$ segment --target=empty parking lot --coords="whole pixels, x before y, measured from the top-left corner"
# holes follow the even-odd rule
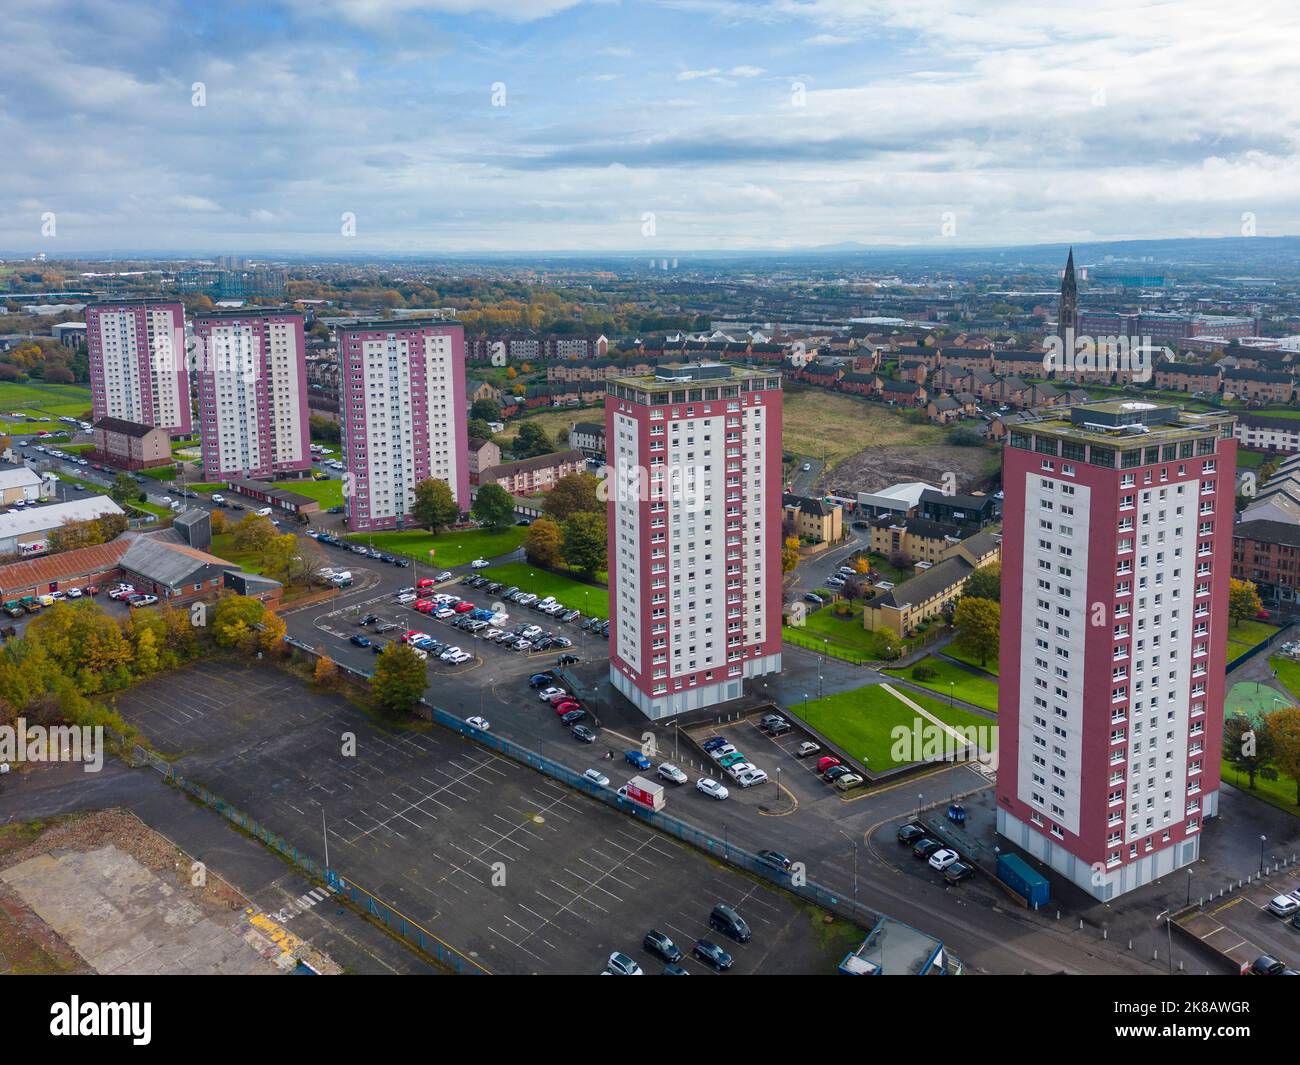
[[[720,941],[736,957],[735,971],[828,972],[861,934],[844,926],[827,929],[814,910],[538,773],[436,726],[389,727],[337,695],[318,693],[276,667],[207,663],[138,687],[118,697],[119,710],[175,761],[178,771],[231,801],[319,860],[324,852],[322,821],[327,826],[331,866],[494,973],[598,972],[611,951],[629,952],[651,974],[663,968],[640,948],[641,937],[652,927],[670,934],[685,950],[700,935]],[[755,929],[751,942],[734,946],[707,931],[707,915],[717,901],[734,904]],[[698,961],[685,962],[694,974],[711,972]]]

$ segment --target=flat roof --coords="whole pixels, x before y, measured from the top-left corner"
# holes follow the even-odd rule
[[[14,510],[0,515],[0,538],[7,538],[56,529],[69,522],[89,520],[112,514],[124,514],[122,508],[106,495],[98,495],[81,499]]]

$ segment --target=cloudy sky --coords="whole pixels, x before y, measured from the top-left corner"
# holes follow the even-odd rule
[[[794,247],[835,243],[969,245],[1153,237],[1300,234],[1300,69],[1294,60],[1300,8],[1293,0],[1045,3],[1003,0],[260,0],[5,0],[0,55],[0,253],[124,251],[339,254],[558,249],[652,251]]]

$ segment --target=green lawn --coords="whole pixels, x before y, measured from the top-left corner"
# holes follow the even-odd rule
[[[957,647],[956,642],[952,641],[943,648],[944,654],[997,677],[999,673],[999,660],[995,657],[990,659],[982,666],[977,656],[971,655]]]
[[[1237,623],[1230,623],[1228,630],[1227,654],[1226,658],[1229,663],[1253,647],[1274,635],[1278,630],[1276,626],[1257,621],[1244,621]]]
[[[82,416],[93,408],[89,386],[52,384],[31,381],[22,383],[8,382],[0,383],[0,412],[6,415],[16,412],[46,416]]]
[[[176,477],[179,468],[171,464],[166,466],[152,467],[145,469],[138,470],[137,472],[148,478],[159,481],[169,481]]]
[[[235,547],[233,533],[224,533],[213,536],[210,553],[238,565],[246,572],[257,574],[261,572],[260,557],[256,551],[241,551]]]
[[[1264,453],[1255,451],[1240,449],[1237,454],[1237,467],[1240,469],[1257,469],[1263,464],[1267,457]]]
[[[878,684],[864,687],[810,701],[789,704],[787,710],[801,718],[847,753],[877,772],[910,763],[911,759],[896,759],[892,752],[895,741],[891,733],[897,727],[912,731],[917,713]],[[995,723],[987,717],[957,708],[949,708],[945,701],[907,691],[906,696],[942,721],[954,727],[989,727]]]
[[[1221,767],[1222,780],[1240,788],[1243,792],[1295,815],[1300,815],[1300,806],[1295,803],[1297,790],[1295,782],[1281,776],[1276,780],[1266,780],[1257,775],[1255,789],[1250,789],[1248,776],[1237,771],[1227,760],[1223,760]]]
[[[1269,665],[1277,673],[1277,679],[1300,701],[1300,661],[1279,655],[1275,655],[1269,658]]]
[[[274,482],[275,487],[298,493],[319,501],[323,509],[343,504],[342,480],[331,479],[326,481],[298,480]]]
[[[827,606],[807,614],[804,625],[785,630],[803,634],[803,639],[798,643],[815,645],[823,641],[848,649],[870,660],[884,660],[886,645],[891,638],[889,633],[866,630],[863,626],[863,605],[855,602],[852,607],[852,615],[846,618],[835,615],[833,606]],[[912,641],[903,640],[905,647]]]
[[[497,531],[480,529],[432,534],[425,530],[395,531],[349,534],[348,539],[355,542],[370,544],[382,551],[407,556],[423,564],[446,567],[463,565],[479,557],[492,558],[511,553],[522,545],[528,531],[526,527],[509,526]],[[430,549],[436,552],[431,560],[429,553]]]
[[[583,616],[609,617],[609,596],[607,588],[591,585],[519,562],[512,562],[493,566],[483,572],[506,585],[516,585],[541,597],[552,596],[572,608],[582,611]]]
[[[946,698],[951,693],[955,698],[991,711],[996,712],[998,707],[998,681],[992,677],[974,673],[958,665],[933,656],[928,656],[916,664],[932,667],[939,675],[929,680],[918,680],[912,676],[912,666],[902,670],[887,668],[884,672],[919,685],[936,692]]]

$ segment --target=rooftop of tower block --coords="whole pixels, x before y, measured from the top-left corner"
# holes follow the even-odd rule
[[[607,383],[607,393],[644,403],[699,402],[735,397],[745,392],[781,389],[780,372],[712,362],[660,364],[652,373],[632,375],[610,379]]]
[[[1133,399],[1117,399],[1079,404],[1053,410],[1049,416],[1019,420],[1008,436],[1008,446],[1056,455],[1059,441],[1067,442],[1066,457],[1082,459],[1082,448],[1092,445],[1100,455],[1133,452],[1168,447],[1173,449],[1154,458],[1144,456],[1140,462],[1163,461],[1213,453],[1215,438],[1232,436],[1235,415],[1227,412],[1204,413],[1188,411],[1172,404]],[[1129,454],[1120,465],[1140,464]]]

